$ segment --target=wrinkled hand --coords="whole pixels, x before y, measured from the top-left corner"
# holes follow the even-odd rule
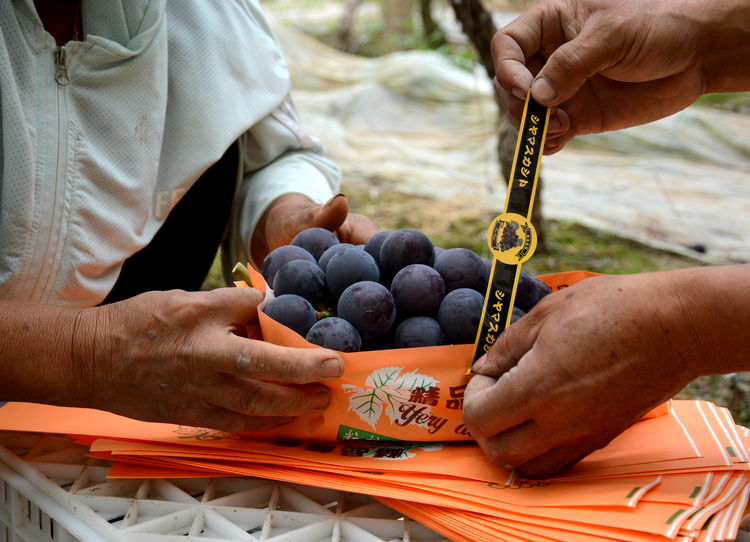
[[[319,227],[327,229],[335,233],[340,241],[356,245],[365,243],[379,228],[373,221],[363,215],[349,214],[347,201],[343,194],[338,194],[323,204],[317,204],[298,194],[290,194],[278,198],[265,213],[255,230],[252,243],[252,255],[255,262],[259,265],[269,252],[280,246],[288,245],[299,232],[312,227]]]
[[[95,333],[79,333],[76,349],[76,364],[86,379],[82,395],[88,398],[85,405],[142,420],[205,427],[232,432],[266,430],[290,422],[294,416],[324,411],[330,401],[330,393],[324,385],[315,382],[337,378],[343,373],[344,363],[339,354],[330,350],[286,348],[242,337],[247,326],[257,322],[257,305],[262,299],[261,292],[248,288],[224,288],[208,292],[187,293],[180,291],[146,293],[125,301],[84,311],[78,327]],[[286,386],[268,381],[291,383],[295,386]]]
[[[616,0],[547,0],[521,16],[498,32],[493,39],[492,49],[496,74],[495,89],[508,110],[512,125],[518,128],[528,88],[539,103],[554,108],[548,131],[545,154],[554,154],[575,136],[625,128],[661,119],[685,108],[704,93],[747,89],[747,77],[738,74],[747,67],[748,7],[745,2],[734,0],[706,5],[704,0],[670,0],[621,2]]]
[[[609,442],[654,407],[672,397],[697,375],[683,356],[684,351],[698,350],[693,328],[683,322],[684,312],[677,309],[681,301],[671,288],[666,274],[639,275],[595,277],[547,296],[535,308],[505,331],[490,351],[467,387],[463,410],[465,424],[493,463],[501,467],[517,467],[522,476],[532,478],[541,477],[575,462]]]

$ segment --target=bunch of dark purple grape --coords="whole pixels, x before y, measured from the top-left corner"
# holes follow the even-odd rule
[[[519,237],[516,230],[518,226],[515,222],[507,222],[504,226],[501,236],[500,245],[500,250],[503,252],[519,246]],[[514,229],[513,225],[517,226]]]
[[[310,228],[298,234],[290,245],[277,248],[268,255],[261,266],[261,273],[276,297],[263,309],[266,315],[303,336],[308,342],[343,352],[472,343],[476,338],[492,263],[465,248],[436,249],[426,234],[414,229],[401,229],[394,232],[382,231],[373,235],[363,247],[339,242],[334,234],[322,228]],[[521,271],[511,322],[519,319],[551,290],[540,280]]]

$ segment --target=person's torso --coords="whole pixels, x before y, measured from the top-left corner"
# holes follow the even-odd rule
[[[0,298],[83,307],[98,304],[114,284],[123,261],[148,243],[182,195],[237,137],[276,107],[289,90],[288,75],[277,46],[256,4],[247,1],[221,2],[146,0],[82,0],[82,22],[86,40],[59,46],[42,27],[31,0],[0,2],[0,277]]]

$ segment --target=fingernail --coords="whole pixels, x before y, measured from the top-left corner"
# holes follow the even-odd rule
[[[278,424],[279,426],[286,425],[290,423],[294,420],[294,417],[283,417],[278,419]]]
[[[319,392],[315,397],[313,404],[313,408],[316,410],[322,410],[326,409],[329,405],[331,400],[331,396],[326,392]]]
[[[546,78],[540,77],[535,80],[532,85],[532,95],[536,101],[542,104],[552,102],[557,97],[557,93]]]
[[[487,356],[486,354],[481,357],[473,364],[472,369],[475,372],[482,368],[486,363],[487,361]]]
[[[549,140],[545,141],[545,148],[549,149],[553,149],[558,147],[559,143],[557,138],[556,138]]]
[[[342,193],[339,193],[327,201],[323,208],[326,208],[332,205],[335,200],[341,197],[345,197],[346,196]]]
[[[555,134],[562,133],[563,130],[561,122],[557,116],[551,116],[548,127],[548,134]]]
[[[517,87],[512,87],[511,92],[514,96],[523,101],[525,101],[526,100],[527,92],[523,91],[521,88]]]
[[[320,376],[325,379],[334,379],[340,377],[342,373],[341,365],[339,360],[335,358],[331,358],[333,359],[328,359],[321,363],[319,370]]]
[[[511,470],[515,469],[515,467],[510,465],[503,465],[503,467],[502,468],[506,470]]]

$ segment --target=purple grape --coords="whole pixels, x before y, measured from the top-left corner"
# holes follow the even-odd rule
[[[347,288],[353,284],[364,281],[378,282],[380,278],[380,272],[376,263],[372,256],[363,250],[353,247],[340,251],[332,257],[328,263],[326,277],[329,291],[334,298],[338,298]]]
[[[390,231],[380,231],[371,236],[366,243],[363,249],[372,256],[375,260],[380,268],[380,251],[383,243],[388,236],[394,232]]]
[[[291,261],[298,260],[307,260],[316,263],[316,259],[307,251],[301,247],[289,245],[285,245],[277,248],[268,254],[261,265],[261,273],[269,287],[273,289],[275,276],[279,269],[285,264]]]
[[[511,319],[510,324],[514,323],[524,316],[526,313],[522,310],[517,307],[514,307],[511,314]]]
[[[492,266],[492,261],[487,259],[482,259],[487,273],[486,277],[487,277],[483,284],[479,287],[478,291],[484,295],[486,295],[489,282],[490,282]]]
[[[347,243],[341,243],[332,246],[323,253],[318,261],[318,264],[325,274],[327,271],[327,265],[331,258],[337,253],[345,248],[355,248],[353,244]]]
[[[475,290],[467,288],[459,288],[447,294],[442,302],[438,311],[437,320],[444,331],[449,341],[456,344],[471,343],[475,341],[481,317],[485,297]]]
[[[295,236],[290,245],[302,247],[314,256],[316,263],[325,251],[333,245],[339,244],[338,238],[330,231],[323,228],[308,228]]]
[[[488,276],[484,262],[476,253],[464,248],[453,248],[446,251],[435,260],[434,267],[444,280],[447,293],[460,288],[470,288],[485,294]]]
[[[373,281],[362,281],[349,286],[341,295],[338,302],[338,316],[348,321],[356,328],[363,340],[368,340],[386,334],[394,323],[396,316],[396,310],[393,298],[389,291],[382,285]]]
[[[287,294],[275,298],[269,302],[263,310],[266,315],[281,324],[305,337],[310,329],[317,322],[317,315],[315,310],[311,304],[305,299],[299,296],[292,294]]]
[[[421,316],[408,318],[399,324],[396,328],[394,336],[394,348],[405,348],[438,346],[442,345],[445,335],[441,327],[437,321],[432,318]]]
[[[545,282],[538,278],[534,276],[534,282],[536,283],[539,293],[539,301],[546,296],[552,293],[550,288]]]
[[[435,259],[437,262],[437,259],[440,255],[446,251],[446,249],[439,247],[434,247],[435,253]]]
[[[439,273],[431,267],[421,264],[412,264],[400,270],[393,279],[390,290],[395,302],[398,315],[402,317],[427,316],[434,317],[446,293],[444,282]]]
[[[275,288],[274,291],[275,295],[279,296],[287,294],[295,294],[301,296],[314,305],[323,300],[328,296],[328,292],[325,275],[318,264],[305,260],[294,260],[283,265],[277,273],[274,279]]]
[[[385,274],[392,276],[408,265],[420,263],[425,265],[432,266],[435,260],[435,252],[431,240],[423,233],[414,229],[401,229],[394,232],[386,238],[381,247],[380,256],[380,267]]]
[[[520,271],[515,297],[514,306],[519,308],[525,312],[529,311],[539,302],[539,290],[536,283],[533,278],[523,271]]]
[[[491,277],[492,265],[493,264],[492,260],[482,258],[483,261],[486,269],[488,280],[488,284],[490,275]]]
[[[306,336],[306,340],[311,343],[330,349],[342,352],[360,352],[362,345],[362,341],[359,334],[352,324],[341,318],[333,317],[321,319],[311,327]]]

